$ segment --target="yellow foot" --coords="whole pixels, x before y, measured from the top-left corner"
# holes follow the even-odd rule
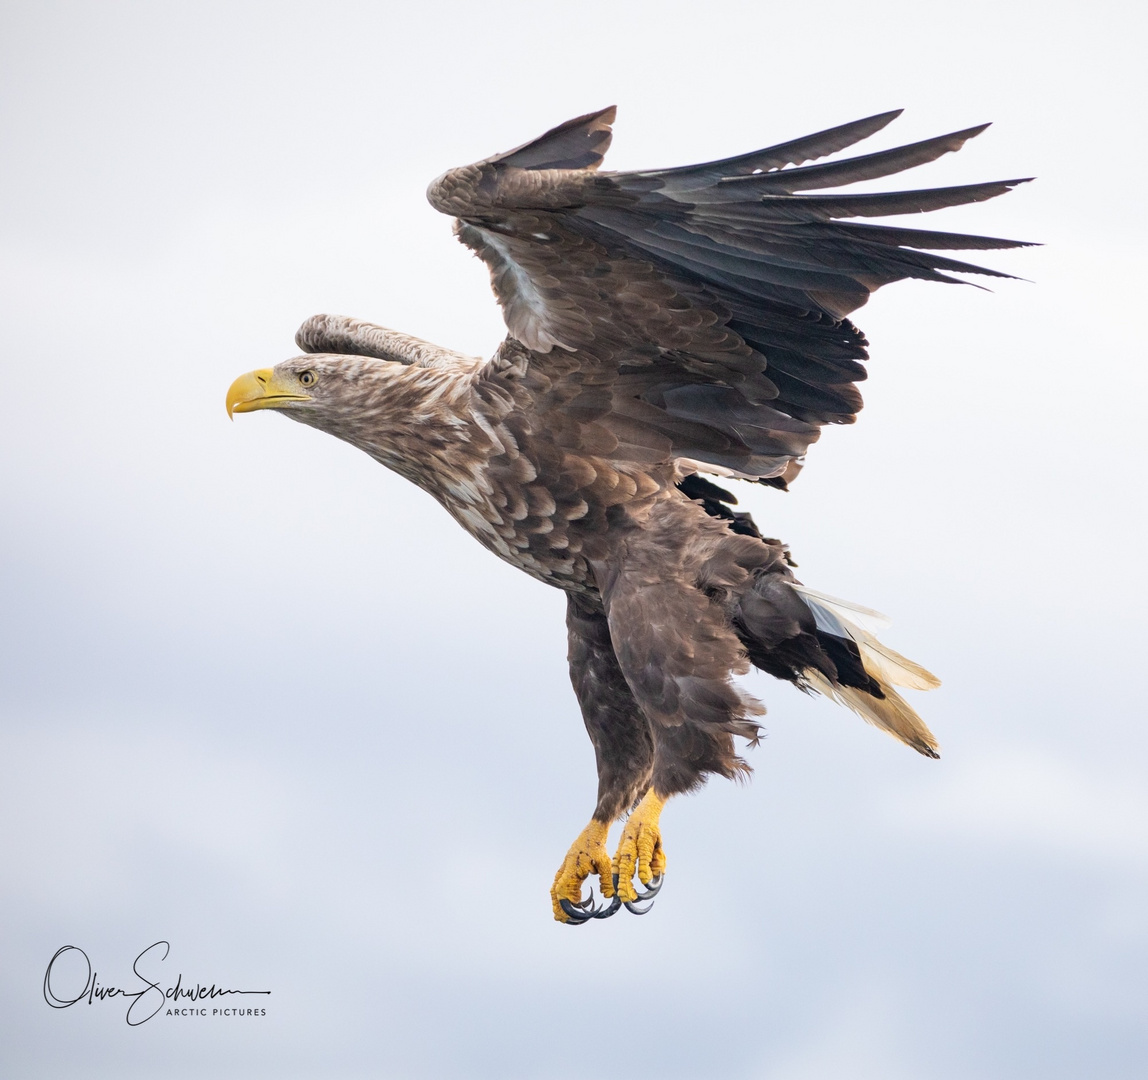
[[[592,874],[598,874],[601,892],[604,897],[613,897],[612,876],[612,865],[605,843],[609,827],[608,823],[592,820],[571,846],[555,878],[551,891],[554,918],[562,923],[580,924],[594,917],[603,917],[606,910],[612,915],[619,905],[613,905],[613,909],[594,909],[591,894],[584,902],[581,898],[582,883]]]
[[[652,904],[644,908],[633,907],[635,901],[651,899],[660,891],[666,864],[659,827],[659,819],[664,803],[651,787],[627,820],[612,866],[614,887],[618,898],[634,914],[645,914]],[[636,869],[639,882],[649,887],[643,894],[637,891],[632,880]]]

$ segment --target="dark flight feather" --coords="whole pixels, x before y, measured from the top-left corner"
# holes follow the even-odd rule
[[[762,195],[761,200],[760,220],[787,221],[816,221],[856,217],[875,217],[928,212],[949,207],[984,201],[1005,194],[1020,184],[1029,182],[1034,178],[1021,178],[1013,180],[879,194],[850,194],[811,196]]]
[[[898,109],[827,129],[823,131],[750,153],[706,163],[634,174],[640,177],[654,179],[676,192],[685,192],[706,187],[722,179],[795,165],[840,151],[874,134],[899,116],[903,110]]]
[[[757,175],[725,177],[718,181],[719,188],[735,189],[748,195],[769,194],[791,194],[795,192],[844,185],[884,177],[930,162],[946,153],[958,151],[967,140],[981,133],[991,125],[984,124],[972,128],[893,149],[836,162],[768,172]]]

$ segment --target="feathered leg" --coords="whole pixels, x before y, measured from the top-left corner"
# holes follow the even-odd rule
[[[618,663],[635,699],[650,722],[654,748],[652,786],[627,823],[614,863],[619,900],[630,903],[639,898],[632,877],[648,885],[664,869],[659,822],[662,805],[670,796],[697,788],[711,772],[730,778],[749,770],[734,751],[733,735],[756,739],[759,726],[750,718],[764,710],[733,683],[731,676],[749,671],[747,656],[726,612],[703,588],[704,569],[729,535],[723,524],[710,521],[698,507],[684,501],[660,503],[641,531],[628,534],[612,558],[594,566]]]
[[[582,884],[592,873],[598,876],[603,897],[614,897],[612,862],[605,846],[609,825],[634,805],[650,785],[654,753],[649,723],[635,700],[619,666],[603,609],[591,601],[568,594],[567,619],[571,678],[596,755],[599,780],[597,805],[590,823],[569,850],[550,890],[556,920],[581,924],[592,915],[587,901],[581,901]]]

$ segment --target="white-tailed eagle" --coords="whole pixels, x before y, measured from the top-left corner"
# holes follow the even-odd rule
[[[351,443],[429,492],[482,545],[532,576],[566,592],[570,674],[598,762],[598,799],[590,822],[570,848],[551,888],[554,917],[575,925],[637,905],[660,889],[665,867],[658,817],[666,798],[695,789],[712,773],[731,778],[749,770],[735,752],[734,736],[756,740],[761,706],[732,681],[752,666],[838,701],[926,756],[937,757],[935,738],[895,687],[930,689],[938,680],[872,636],[873,613],[812,591],[796,581],[786,545],[762,535],[729,493],[701,473],[787,486],[824,424],[851,423],[860,409],[867,341],[847,316],[882,285],[905,278],[955,282],[952,273],[1006,276],[937,252],[1022,246],[1019,242],[856,221],[919,212],[994,198],[1022,180],[886,193],[824,193],[932,161],[984,130],[977,127],[878,153],[810,165],[877,132],[899,114],[885,113],[727,160],[666,170],[613,173],[598,170],[611,138],[612,108],[567,122],[520,148],[443,174],[427,191],[433,207],[455,218],[455,234],[486,263],[510,334],[486,362],[371,324],[334,315],[314,316],[296,334],[301,356],[239,378],[226,395],[229,413],[269,408]],[[605,848],[609,827],[629,812],[615,856]],[[597,906],[580,892],[591,874],[610,903]]]

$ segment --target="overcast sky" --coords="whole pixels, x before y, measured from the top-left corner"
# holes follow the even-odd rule
[[[0,502],[0,1069],[6,1077],[557,1078],[610,1075],[761,1080],[978,1080],[1142,1077],[1148,1049],[1148,727],[1144,714],[1144,15],[1130,3],[506,3],[37,3],[0,4],[0,313],[3,317]],[[345,445],[269,413],[226,420],[222,398],[235,375],[292,356],[295,327],[319,310],[360,316],[475,354],[490,354],[504,331],[484,273],[423,198],[431,178],[611,102],[619,105],[612,168],[665,167],[734,154],[898,106],[907,110],[872,149],[994,120],[986,134],[911,178],[919,187],[1038,175],[1007,198],[930,217],[930,225],[1046,242],[984,261],[1025,278],[990,291],[907,282],[882,291],[856,318],[873,343],[865,410],[856,427],[827,432],[793,492],[738,491],[765,531],[791,542],[805,583],[893,615],[888,643],[937,671],[946,685],[916,702],[944,746],[942,761],[927,761],[834,706],[758,676],[748,682],[770,707],[750,786],[716,782],[663,815],[670,874],[653,913],[572,929],[552,922],[547,888],[595,800],[593,757],[566,674],[563,598],[483,552],[430,498]],[[264,1017],[159,1017],[129,1028],[122,999],[52,1011],[41,996],[47,961],[64,944],[84,948],[104,985],[137,989],[131,961],[160,939],[172,946],[156,980],[270,991]]]

